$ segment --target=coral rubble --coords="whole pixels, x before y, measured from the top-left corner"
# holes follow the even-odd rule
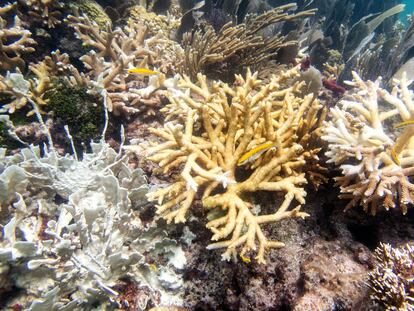
[[[303,186],[307,183],[305,176],[305,169],[310,159],[317,159],[318,146],[314,143],[318,136],[322,121],[318,114],[322,108],[312,95],[308,95],[303,98],[296,95],[304,83],[290,82],[299,75],[297,67],[272,78],[268,84],[262,84],[257,75],[248,71],[246,77],[237,76],[234,87],[222,82],[215,82],[209,87],[205,76],[198,74],[198,84],[192,83],[188,77],[184,77],[178,85],[182,88],[170,96],[171,106],[165,108],[171,119],[179,119],[177,123],[171,122],[166,123],[163,129],[152,129],[152,133],[158,136],[164,141],[148,149],[149,159],[159,164],[163,173],[179,168],[181,172],[174,184],[150,193],[148,198],[158,201],[158,211],[167,221],[184,222],[188,211],[201,189],[203,207],[210,212],[212,219],[206,226],[213,232],[212,241],[218,241],[209,245],[209,249],[226,248],[223,258],[227,259],[239,252],[246,261],[245,255],[258,247],[256,259],[261,263],[265,263],[264,254],[267,249],[284,246],[281,242],[271,241],[266,238],[261,227],[265,223],[276,222],[289,217],[307,217],[306,213],[300,211],[300,204],[304,204],[306,193]],[[270,214],[262,215],[254,208],[247,194],[259,191],[271,191],[282,195],[282,201]],[[288,210],[295,200],[299,203],[294,209]],[[261,148],[268,143],[268,149]],[[254,152],[258,147],[262,151]]]
[[[391,93],[380,87],[381,79],[365,82],[354,72],[354,81],[347,83],[355,88],[337,106],[331,109],[331,115],[332,119],[325,124],[323,139],[329,143],[328,152],[329,162],[333,163],[339,167],[343,176],[337,177],[336,182],[341,188],[341,198],[349,199],[348,208],[361,204],[365,211],[375,215],[378,209],[382,207],[389,209],[398,206],[405,215],[409,206],[414,203],[413,191],[414,187],[410,179],[413,174],[414,126],[403,127],[401,132],[390,130],[390,122],[409,121],[414,119],[414,94],[407,88],[411,82],[403,76],[401,80],[397,81]],[[383,106],[379,104],[383,102],[389,105]]]

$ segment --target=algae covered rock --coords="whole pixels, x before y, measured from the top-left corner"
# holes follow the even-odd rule
[[[88,93],[86,88],[77,86],[73,87],[61,84],[47,94],[48,104],[48,109],[50,109],[50,113],[55,120],[62,125],[67,125],[73,137],[76,144],[83,142],[88,142],[92,139],[99,137],[103,127],[104,121],[104,111],[102,105],[97,103],[96,97]]]
[[[110,18],[107,14],[104,9],[100,4],[93,0],[80,0],[76,3],[80,9],[82,13],[87,14],[88,18],[97,23],[98,26],[102,29],[111,29],[112,27],[112,22]]]

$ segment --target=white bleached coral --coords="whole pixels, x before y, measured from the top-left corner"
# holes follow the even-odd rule
[[[147,289],[147,297],[140,302],[143,310],[150,299],[160,302],[157,297],[161,296],[161,303],[179,305],[182,281],[178,272],[183,269],[186,261],[182,251],[177,242],[167,237],[166,231],[154,224],[144,225],[139,218],[140,207],[146,203],[147,183],[142,170],[130,168],[127,163],[129,156],[117,153],[104,142],[91,144],[92,153],[85,153],[81,161],[72,156],[60,156],[51,151],[40,157],[40,148],[33,147],[24,149],[14,156],[7,156],[2,152],[0,172],[0,189],[5,190],[0,197],[3,216],[3,231],[0,246],[0,272],[9,276],[13,286],[24,289],[24,296],[18,295],[10,304],[17,302],[30,310],[46,310],[59,309],[72,310],[76,308],[84,310],[97,303],[103,307],[120,308],[121,294],[118,289],[121,282],[128,279]]]
[[[334,163],[341,169],[343,176],[335,178],[341,189],[341,197],[350,200],[347,209],[359,204],[363,206],[365,211],[375,214],[380,207],[387,209],[399,206],[404,215],[409,205],[414,204],[414,186],[411,182],[411,177],[414,173],[414,127],[410,124],[401,130],[392,130],[392,123],[402,122],[414,120],[414,96],[412,91],[408,88],[411,83],[404,75],[401,80],[396,81],[391,93],[381,87],[381,77],[374,82],[370,81],[364,82],[354,71],[353,76],[355,80],[347,83],[354,87],[353,91],[347,93],[344,99],[335,107],[331,109],[331,120],[325,124],[323,139],[328,142],[328,152],[329,162]]]

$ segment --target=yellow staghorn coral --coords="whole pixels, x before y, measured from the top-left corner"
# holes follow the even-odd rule
[[[307,182],[305,175],[305,167],[310,159],[317,159],[316,153],[319,149],[314,142],[321,126],[320,105],[311,95],[301,98],[296,95],[300,90],[302,83],[287,84],[299,75],[298,69],[294,68],[278,76],[274,76],[268,84],[263,84],[249,69],[245,78],[237,74],[234,86],[221,82],[214,82],[210,87],[205,76],[198,74],[198,84],[192,83],[188,77],[184,77],[179,84],[181,88],[170,95],[171,104],[165,110],[176,122],[167,122],[162,129],[151,128],[151,132],[164,141],[147,149],[149,159],[159,164],[161,171],[165,173],[174,169],[181,169],[181,173],[176,182],[167,187],[156,190],[148,195],[149,200],[158,200],[157,213],[170,222],[184,222],[197,193],[201,194],[203,207],[215,215],[214,219],[208,222],[207,226],[213,233],[212,240],[216,241],[208,246],[209,249],[227,248],[222,259],[228,259],[239,251],[244,258],[248,252],[258,249],[256,258],[259,263],[265,263],[264,257],[266,249],[282,247],[283,243],[266,239],[261,227],[263,224],[275,222],[292,217],[305,217],[309,214],[300,211],[300,205],[305,202],[306,193],[303,187]],[[259,215],[253,208],[248,194],[259,191],[269,191],[279,193],[283,198],[281,203],[271,214]],[[264,143],[269,143],[273,146],[261,154],[256,153],[245,163],[239,163],[242,157]],[[295,201],[299,203],[294,209],[288,210]],[[179,112],[181,116],[175,115],[174,108]]]
[[[340,167],[343,176],[336,178],[336,183],[341,189],[341,198],[350,199],[347,209],[359,204],[363,206],[364,211],[375,215],[378,209],[383,207],[387,210],[399,206],[404,215],[409,205],[414,203],[414,186],[411,182],[411,178],[414,174],[414,128],[411,124],[400,130],[389,130],[390,122],[409,121],[414,119],[414,95],[408,88],[411,81],[407,81],[405,74],[395,85],[391,93],[380,87],[381,77],[374,82],[370,81],[365,82],[353,71],[354,80],[347,83],[354,87],[354,91],[347,94],[337,107],[331,109],[331,120],[325,123],[323,139],[329,143],[327,155],[330,159],[328,162],[334,163]],[[379,105],[383,102],[389,105]]]
[[[27,78],[19,72],[9,73],[5,76],[0,75],[0,93],[11,98],[9,102],[1,107],[1,112],[13,113],[21,109],[27,105],[29,99],[38,105],[38,108],[41,110],[43,106],[47,105],[47,100],[44,98],[47,91],[53,88],[52,77],[56,77],[60,76],[69,86],[82,85],[84,82],[84,78],[73,65],[70,65],[68,54],[62,54],[58,50],[53,52],[42,61],[34,64],[29,64],[30,78]],[[30,116],[36,111],[30,110],[27,115]]]

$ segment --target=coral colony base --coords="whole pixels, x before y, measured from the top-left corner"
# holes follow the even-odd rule
[[[238,310],[290,309],[295,310],[414,310],[414,291],[412,206],[414,202],[414,109],[413,78],[414,18],[407,27],[396,19],[405,8],[399,1],[379,2],[301,1],[274,7],[269,0],[174,1],[21,0],[0,5],[0,308],[11,310],[170,310],[215,309]],[[374,238],[351,228],[381,228]],[[344,203],[337,198],[329,178],[334,178]],[[362,216],[359,207],[376,218]],[[312,288],[324,288],[324,293],[312,293]],[[337,215],[343,204],[348,213]],[[286,253],[274,250],[285,247]]]

